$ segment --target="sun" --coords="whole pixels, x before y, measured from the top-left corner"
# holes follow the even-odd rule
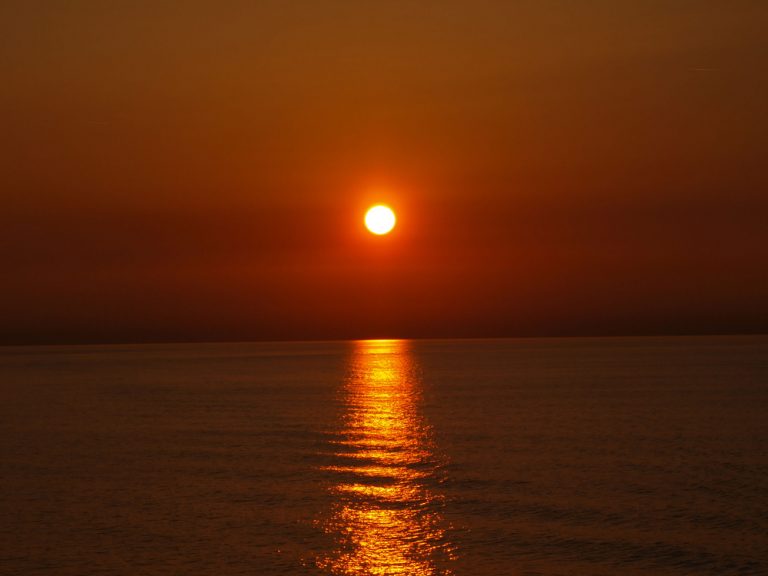
[[[372,207],[368,210],[365,216],[365,224],[368,230],[374,234],[379,235],[384,235],[390,232],[394,227],[396,223],[396,216],[392,209],[385,205],[380,204]]]

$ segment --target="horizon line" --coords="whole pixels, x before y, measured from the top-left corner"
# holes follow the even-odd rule
[[[164,339],[99,341],[81,341],[69,342],[61,341],[39,342],[22,342],[0,343],[0,349],[7,348],[79,347],[140,346],[184,345],[243,344],[294,344],[387,341],[477,341],[500,340],[530,340],[601,339],[677,338],[714,337],[768,337],[768,332],[753,331],[731,332],[682,332],[655,332],[612,334],[565,334],[501,336],[434,336],[384,337],[314,338],[275,339],[271,338],[257,339],[190,339],[186,340]]]

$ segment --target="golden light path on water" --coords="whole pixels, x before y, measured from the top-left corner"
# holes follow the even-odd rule
[[[429,428],[420,414],[421,382],[406,341],[393,340],[357,341],[350,363],[349,375],[343,388],[345,412],[334,455],[335,464],[323,468],[338,474],[339,480],[331,489],[336,497],[336,506],[322,528],[334,538],[335,550],[318,560],[318,566],[334,574],[365,575],[410,575],[419,576],[452,574],[448,566],[454,556],[453,547],[447,541],[440,510],[442,500],[432,487],[437,483],[437,462],[430,441]]]

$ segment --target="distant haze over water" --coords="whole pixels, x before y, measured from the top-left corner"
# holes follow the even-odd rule
[[[0,348],[0,512],[0,574],[76,576],[85,574],[212,575],[394,574],[475,576],[762,575],[768,573],[768,337],[716,337],[469,340],[53,347]]]

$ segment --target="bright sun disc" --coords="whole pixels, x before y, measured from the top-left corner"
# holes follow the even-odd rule
[[[382,205],[377,205],[370,208],[365,215],[365,224],[369,231],[378,235],[383,235],[388,233],[395,227],[396,219],[394,212],[389,207]]]

